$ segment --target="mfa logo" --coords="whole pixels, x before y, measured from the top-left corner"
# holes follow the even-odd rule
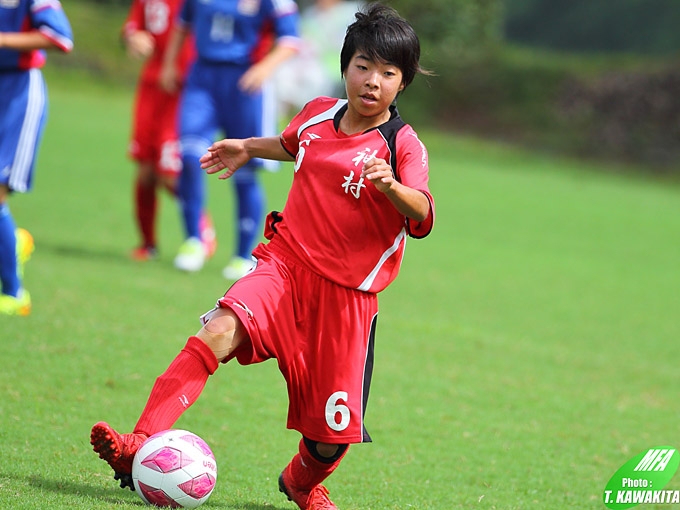
[[[610,509],[626,509],[634,507],[640,504],[675,504],[680,503],[680,490],[662,490],[675,474],[680,464],[680,455],[676,449],[669,446],[659,446],[642,452],[625,463],[610,479],[604,491],[603,500],[606,507]]]

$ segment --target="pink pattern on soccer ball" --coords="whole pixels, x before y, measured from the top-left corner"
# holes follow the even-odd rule
[[[193,433],[190,433],[180,438],[180,439],[191,444],[200,450],[206,455],[214,459],[214,456],[211,450],[205,441]]]
[[[139,450],[142,455],[135,455],[132,473],[138,493],[144,501],[154,506],[170,508],[195,507],[200,505],[208,498],[215,488],[217,475],[217,465],[215,457],[207,443],[196,435],[187,431],[173,429],[157,433],[150,437]]]
[[[206,473],[204,473],[191,480],[178,485],[179,488],[188,495],[196,499],[201,499],[212,491],[216,481],[214,477]]]
[[[166,473],[179,469],[193,462],[193,460],[187,454],[168,446],[159,449],[147,456],[141,463],[143,465],[153,470]]]
[[[182,508],[182,506],[169,497],[163,490],[146,485],[138,481],[140,490],[144,495],[149,504],[154,505],[159,507]]]

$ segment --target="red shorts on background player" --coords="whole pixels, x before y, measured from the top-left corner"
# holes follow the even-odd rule
[[[158,204],[157,189],[164,189],[175,198],[177,194],[177,181],[182,168],[178,131],[178,115],[181,89],[171,93],[165,92],[160,85],[159,77],[170,31],[182,4],[181,0],[134,0],[132,4],[122,31],[123,41],[131,57],[145,60],[138,84],[134,106],[132,134],[128,151],[130,156],[137,164],[134,188],[134,212],[141,239],[140,244],[131,254],[134,259],[144,261],[156,258],[157,254],[156,221]],[[181,50],[178,65],[182,77],[186,77],[190,65],[195,57],[192,39],[187,39]],[[203,214],[202,240],[208,254],[212,256],[216,247],[214,231],[209,215]]]

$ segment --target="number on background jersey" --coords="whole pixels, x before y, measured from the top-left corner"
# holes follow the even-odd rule
[[[217,13],[213,15],[210,36],[211,40],[218,42],[228,43],[232,40],[234,31],[234,17],[220,13]]]

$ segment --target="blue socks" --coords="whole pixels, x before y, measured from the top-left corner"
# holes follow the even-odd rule
[[[0,282],[2,285],[2,293],[16,297],[17,296],[21,286],[17,270],[16,245],[16,227],[8,205],[6,204],[0,204]]]
[[[199,227],[201,215],[205,202],[205,179],[204,172],[200,167],[200,163],[197,157],[190,155],[183,156],[183,168],[179,178],[178,187],[179,197],[184,224],[186,238],[194,237],[200,239],[200,229]]]
[[[264,192],[258,180],[258,173],[256,169],[245,167],[238,170],[231,178],[234,182],[237,198],[238,234],[236,255],[249,260],[256,241],[260,233],[260,226],[263,219],[265,200]]]
[[[237,206],[237,244],[236,255],[243,258],[249,259],[253,248],[260,233],[260,229],[264,214],[265,200],[264,192],[258,180],[258,170],[249,166],[241,168],[229,179],[235,187]],[[206,194],[205,176],[197,157],[187,154],[183,158],[183,168],[179,180],[179,194],[186,237],[200,238],[199,222],[205,206]]]

